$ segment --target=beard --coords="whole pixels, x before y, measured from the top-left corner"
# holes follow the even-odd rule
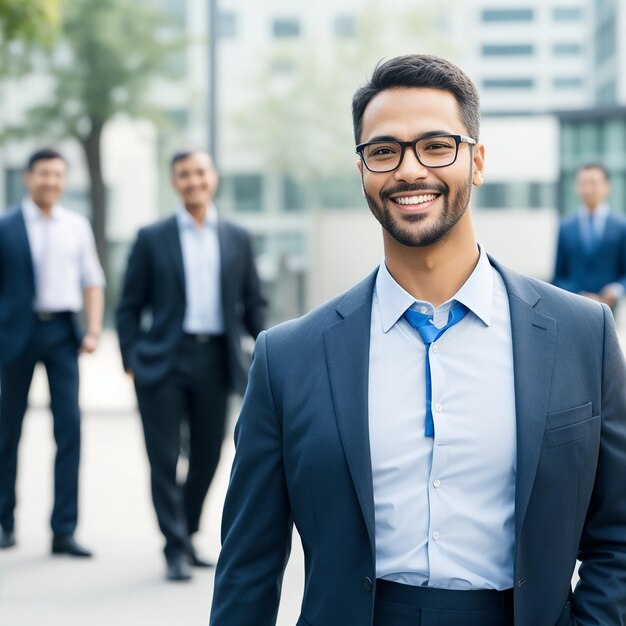
[[[385,190],[380,193],[380,205],[363,187],[366,200],[371,211],[383,228],[399,243],[409,247],[424,247],[434,244],[444,237],[459,221],[465,213],[469,204],[471,193],[471,173],[466,183],[458,188],[451,202],[449,188],[442,183],[438,185],[412,184],[405,183],[397,185],[392,189]],[[443,205],[439,214],[430,225],[422,224],[430,217],[426,214],[405,215],[395,218],[388,207],[387,202],[393,202],[390,198],[394,193],[417,192],[429,191],[439,193],[443,201]]]

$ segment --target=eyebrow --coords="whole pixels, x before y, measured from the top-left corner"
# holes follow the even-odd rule
[[[457,134],[451,132],[447,130],[433,130],[419,135],[413,140],[419,140],[435,136]],[[374,137],[363,143],[369,143],[380,142],[393,141],[397,142],[401,140],[394,136],[390,135],[379,135]]]

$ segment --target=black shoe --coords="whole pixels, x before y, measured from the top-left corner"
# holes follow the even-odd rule
[[[92,553],[88,550],[76,542],[73,536],[54,536],[52,543],[52,554],[63,554],[75,557],[87,558],[92,557]]]
[[[0,549],[6,549],[12,547],[16,545],[14,533],[13,531],[6,531],[0,528]]]
[[[186,581],[191,579],[191,569],[189,561],[186,555],[182,554],[167,557],[167,562],[166,579],[174,581]]]

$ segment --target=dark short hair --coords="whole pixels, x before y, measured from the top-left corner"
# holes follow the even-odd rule
[[[576,173],[578,174],[583,171],[590,170],[599,170],[603,174],[606,181],[610,181],[610,175],[608,170],[603,164],[596,162],[591,162],[583,165],[579,167]]]
[[[375,68],[369,81],[355,92],[352,102],[352,108],[355,142],[359,144],[362,128],[362,120],[365,109],[374,96],[385,90],[397,88],[431,88],[451,92],[458,104],[461,117],[472,139],[478,140],[480,127],[480,101],[476,86],[460,68],[445,59],[432,55],[412,54],[393,58],[384,62],[379,62]]]
[[[26,167],[27,171],[33,171],[35,164],[40,161],[56,159],[60,159],[65,162],[65,158],[57,150],[50,148],[42,148],[32,153],[27,162]]]
[[[208,150],[201,148],[188,148],[183,150],[178,151],[173,154],[170,160],[170,171],[173,172],[176,164],[181,161],[185,160],[195,154],[202,153],[206,154],[213,160]]]

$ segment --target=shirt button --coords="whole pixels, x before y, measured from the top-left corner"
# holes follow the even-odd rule
[[[437,479],[433,482],[433,486],[436,488],[439,488],[441,483],[439,479]]]
[[[420,306],[420,313],[425,314],[428,312],[428,308],[426,306],[422,306],[421,308]]]
[[[435,353],[439,352],[438,351],[438,346],[435,344],[433,344],[432,347],[432,351]]]
[[[438,532],[436,531],[435,531],[432,536],[435,541],[438,541],[440,536]]]
[[[437,412],[441,412],[442,410],[442,405],[438,403],[435,406],[436,413]]]

